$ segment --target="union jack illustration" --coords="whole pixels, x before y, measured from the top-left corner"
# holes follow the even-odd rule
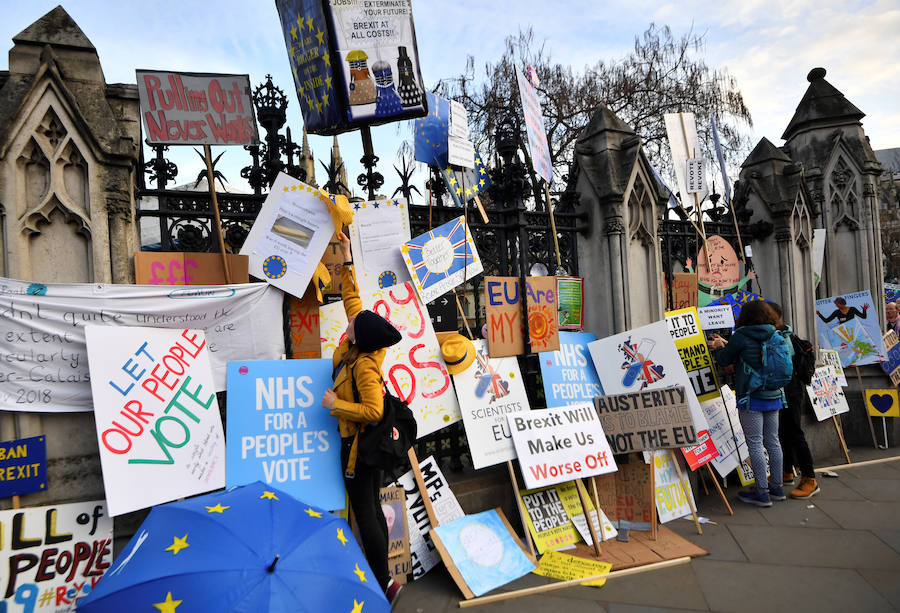
[[[645,354],[641,353],[630,337],[617,347],[625,358],[620,368],[625,371],[622,382],[625,387],[631,387],[637,379],[641,380],[640,389],[644,389],[648,385],[664,378],[664,367],[655,363],[649,359],[650,350]]]
[[[475,376],[476,380],[476,387],[475,392],[477,397],[482,398],[486,393],[490,393],[490,403],[509,394],[509,384],[501,379],[501,375],[491,366],[487,357],[480,351],[476,351],[476,359],[478,366]]]

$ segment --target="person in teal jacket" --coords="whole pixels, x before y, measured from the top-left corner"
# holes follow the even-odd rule
[[[749,375],[743,367],[745,363],[758,371],[762,369],[762,343],[777,333],[775,326],[778,319],[773,309],[764,301],[750,301],[743,305],[729,342],[715,334],[709,344],[717,363],[722,366],[735,365],[737,402],[740,423],[744,432],[755,480],[755,487],[740,491],[738,496],[741,501],[760,507],[770,507],[773,500],[785,500],[783,485],[783,456],[778,437],[779,423],[779,412],[783,405],[783,389],[747,391]],[[771,482],[767,479],[766,461],[763,448],[768,452]]]

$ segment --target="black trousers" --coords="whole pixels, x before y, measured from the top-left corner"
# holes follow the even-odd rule
[[[344,478],[345,486],[347,490],[366,558],[378,582],[383,590],[387,587],[390,578],[388,567],[388,531],[385,518],[381,507],[379,494],[383,479],[382,471],[363,466],[357,461],[354,478]],[[346,437],[341,439],[341,467],[346,467],[353,438]]]
[[[780,413],[779,426],[779,436],[784,458],[784,467],[785,473],[796,465],[800,470],[802,477],[815,478],[812,456],[801,425],[801,416],[803,408],[810,403],[804,386],[797,379],[793,379],[785,388],[785,394],[787,405]]]

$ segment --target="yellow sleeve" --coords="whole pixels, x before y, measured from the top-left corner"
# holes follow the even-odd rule
[[[332,416],[354,422],[367,423],[379,421],[383,415],[382,376],[374,360],[362,357],[353,365],[350,376],[355,377],[359,398],[359,402],[336,399],[333,407],[330,412]]]
[[[362,303],[360,297],[354,270],[352,265],[343,265],[341,271],[342,296],[345,312],[348,318],[354,317],[362,311]]]

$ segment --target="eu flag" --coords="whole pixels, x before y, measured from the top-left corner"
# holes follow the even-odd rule
[[[448,164],[448,136],[450,117],[450,104],[448,100],[430,92],[426,92],[429,113],[423,118],[416,120],[415,125],[414,154],[415,160],[431,165],[436,165],[441,168],[445,168]]]
[[[467,203],[488,188],[491,184],[488,173],[481,156],[476,149],[475,156],[475,169],[464,169],[457,170],[448,165],[441,167],[442,175],[450,193],[455,205],[459,207],[463,206],[463,202]]]

